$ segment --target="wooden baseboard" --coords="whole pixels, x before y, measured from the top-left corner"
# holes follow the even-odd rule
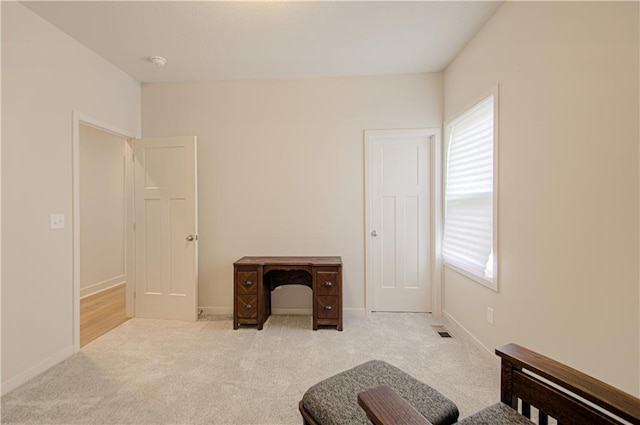
[[[126,313],[126,285],[119,285],[114,287],[86,297],[80,300],[80,347],[81,347],[112,330],[128,320]]]

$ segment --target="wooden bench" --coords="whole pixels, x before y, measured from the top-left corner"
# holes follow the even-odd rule
[[[509,344],[496,349],[496,354],[501,357],[501,403],[489,407],[459,422],[466,425],[485,423],[505,423],[512,424],[531,423],[532,413],[537,412],[537,424],[547,425],[550,417],[555,419],[559,425],[608,424],[640,424],[640,399],[624,392],[568,366],[515,344]],[[391,388],[380,386],[358,394],[358,403],[364,410],[371,421],[376,425],[426,425],[430,423]]]

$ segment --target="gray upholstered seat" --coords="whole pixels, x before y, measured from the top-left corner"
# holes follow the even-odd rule
[[[497,403],[465,418],[458,423],[461,425],[485,425],[489,424],[494,425],[530,425],[534,423],[529,420],[517,412],[517,411],[502,403]]]
[[[457,407],[454,403],[434,389],[416,379],[399,369],[383,361],[373,360],[333,376],[311,387],[305,394],[302,400],[305,410],[309,412],[319,424],[326,425],[369,424],[369,422],[364,411],[357,404],[357,394],[381,385],[387,385],[393,389],[432,423],[436,425],[447,425],[455,423],[459,414]]]

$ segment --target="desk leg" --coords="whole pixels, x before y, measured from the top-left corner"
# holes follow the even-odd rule
[[[262,305],[259,306],[257,330],[262,330],[264,324],[268,318],[271,314],[271,292],[265,286],[264,295],[264,302],[263,300],[264,309]]]

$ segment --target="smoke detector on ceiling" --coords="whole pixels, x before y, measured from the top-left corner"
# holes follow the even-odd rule
[[[166,58],[165,58],[161,56],[151,56],[149,59],[152,63],[158,67],[163,67],[165,66],[167,61]]]

